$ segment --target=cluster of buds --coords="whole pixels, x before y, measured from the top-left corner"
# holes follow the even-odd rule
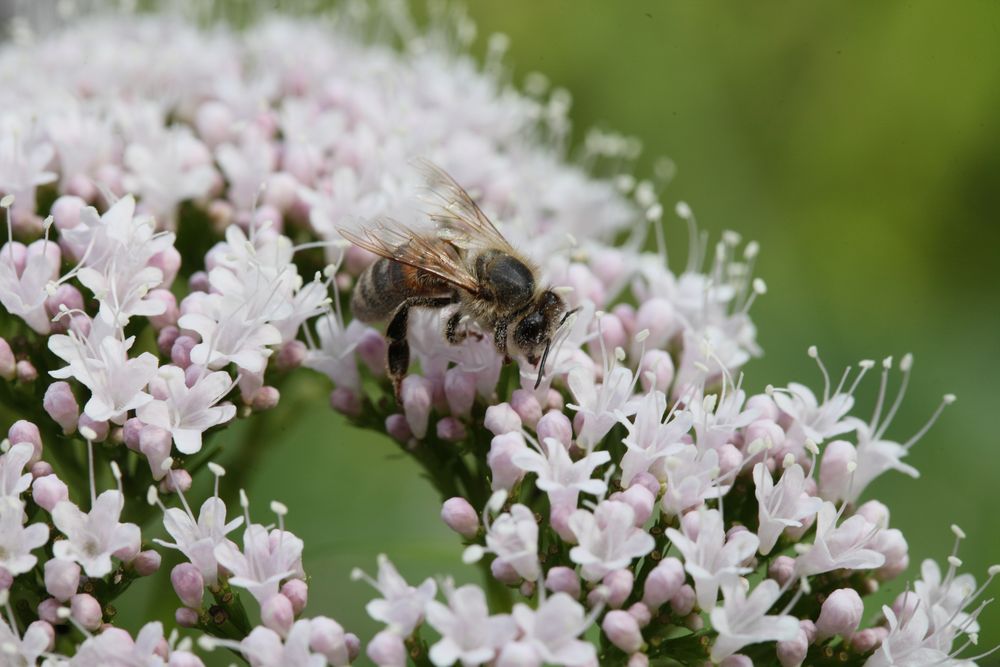
[[[412,587],[384,556],[374,577],[355,571],[380,593],[365,609],[383,628],[364,650],[379,667],[417,664],[509,667],[680,664],[965,665],[964,644],[977,638],[983,586],[958,571],[957,543],[946,573],[926,560],[919,579],[872,623],[863,623],[863,599],[908,568],[908,545],[881,502],[861,498],[878,477],[891,470],[917,476],[904,457],[955,397],[947,395],[924,427],[907,440],[888,438],[914,362],[904,355],[897,397],[887,398],[894,362],[884,359],[873,418],[852,417],[855,390],[876,364],[866,359],[834,385],[815,348],[809,350],[825,381],[821,394],[798,382],[747,392],[741,369],[760,352],[749,311],[767,286],[752,275],[759,247],[730,231],[712,246],[684,202],[665,217],[657,180],[637,180],[622,171],[637,151],[633,139],[592,133],[582,146],[590,171],[566,161],[568,95],[534,74],[521,93],[505,79],[503,36],[490,38],[482,67],[465,53],[475,29],[458,9],[435,14],[427,31],[415,30],[401,3],[385,3],[379,17],[357,2],[321,21],[269,16],[240,30],[121,11],[73,18],[72,3],[60,3],[59,28],[19,23],[15,41],[1,49],[0,204],[7,239],[0,249],[0,398],[14,415],[0,460],[0,649],[23,664],[200,666],[194,647],[233,649],[255,667],[349,665],[362,653],[361,641],[329,617],[305,615],[307,547],[285,527],[286,506],[272,502],[277,526],[252,522],[246,493],[222,484],[216,435],[240,419],[253,419],[257,435],[281,401],[281,385],[303,366],[330,379],[330,406],[360,426],[384,432],[418,463],[442,496],[441,517],[465,542],[464,562],[482,566],[484,586],[429,579]],[[423,215],[413,158],[428,158],[452,174],[572,308],[541,368],[523,358],[508,362],[475,320],[463,323],[472,334],[451,345],[441,334],[451,310],[414,309],[407,332],[414,363],[396,399],[385,371],[386,344],[380,331],[351,317],[348,295],[374,256],[347,243],[336,230],[351,221],[390,216],[415,225]],[[116,625],[114,602],[136,578],[158,574],[159,548],[177,550],[185,560],[165,573],[179,601],[173,619],[151,619],[133,636]],[[678,219],[691,230],[687,263],[671,269],[661,228]],[[215,477],[215,490],[195,512],[189,500],[196,474]],[[168,539],[142,540],[159,515]],[[394,43],[357,38],[372,29]],[[255,599],[257,625],[243,603]],[[242,527],[242,546],[228,536]]]

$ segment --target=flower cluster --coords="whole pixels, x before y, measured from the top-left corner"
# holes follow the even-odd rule
[[[966,665],[965,642],[976,643],[982,591],[953,552],[946,574],[926,560],[919,579],[871,624],[862,624],[863,599],[909,566],[907,543],[882,503],[861,496],[890,469],[918,476],[904,458],[954,396],[946,396],[925,427],[905,441],[888,434],[910,378],[912,357],[900,359],[900,390],[888,398],[893,361],[885,359],[872,419],[853,417],[855,390],[876,364],[865,360],[834,384],[814,347],[824,386],[820,394],[800,383],[748,393],[741,369],[761,352],[748,311],[767,286],[752,275],[759,248],[730,231],[712,245],[684,202],[673,211],[691,231],[686,265],[668,265],[660,180],[637,180],[625,171],[637,149],[633,139],[596,131],[583,142],[584,167],[566,160],[569,95],[532,74],[521,93],[505,79],[503,36],[490,37],[482,67],[464,52],[476,32],[461,10],[443,10],[418,30],[399,3],[386,3],[377,17],[357,2],[319,21],[267,16],[245,28],[202,28],[182,17],[111,12],[65,21],[73,3],[61,3],[63,27],[19,24],[14,43],[0,50],[0,202],[7,241],[0,248],[0,399],[14,417],[0,459],[0,647],[17,664],[198,666],[192,634],[201,649],[230,648],[255,667],[349,665],[362,653],[361,640],[324,615],[306,617],[305,544],[285,527],[286,506],[272,502],[276,524],[253,523],[246,493],[222,481],[217,433],[246,418],[258,432],[281,407],[281,387],[294,372],[319,372],[331,380],[330,406],[360,426],[386,432],[421,466],[442,497],[441,519],[464,539],[464,562],[483,567],[484,586],[429,579],[414,587],[382,556],[375,578],[355,571],[379,592],[366,611],[384,627],[364,648],[374,664],[537,666],[755,664]],[[388,216],[413,227],[426,223],[417,158],[437,163],[457,180],[572,309],[541,364],[503,357],[482,322],[469,320],[457,345],[441,335],[451,309],[414,308],[407,330],[414,361],[396,399],[385,370],[386,344],[379,329],[351,317],[349,293],[375,256],[344,241],[337,229]],[[114,602],[138,577],[167,576],[180,603],[171,619],[150,619],[133,635],[116,625]],[[194,478],[214,475],[214,492],[195,509]],[[182,561],[160,572],[161,551]]]

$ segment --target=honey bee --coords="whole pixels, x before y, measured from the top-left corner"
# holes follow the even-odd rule
[[[468,319],[492,334],[496,349],[508,363],[511,354],[522,355],[531,365],[539,365],[535,388],[540,385],[553,339],[560,326],[570,314],[564,301],[553,289],[539,285],[538,268],[511,246],[465,190],[443,171],[430,163],[420,163],[436,208],[428,214],[434,226],[428,231],[415,231],[393,220],[381,218],[364,225],[360,233],[340,228],[341,235],[352,243],[379,256],[359,277],[350,302],[355,317],[364,322],[387,320],[387,370],[399,402],[401,384],[409,367],[408,318],[411,308],[439,309],[458,304],[445,323],[443,334],[449,343],[458,344],[470,333],[461,325]]]

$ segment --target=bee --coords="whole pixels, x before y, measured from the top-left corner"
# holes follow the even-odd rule
[[[367,323],[387,320],[387,370],[399,402],[401,384],[409,367],[408,318],[412,308],[441,309],[458,304],[445,323],[443,334],[448,343],[459,344],[470,332],[462,324],[468,319],[492,335],[496,350],[509,362],[511,355],[522,355],[532,365],[538,365],[537,388],[542,380],[546,361],[556,332],[571,313],[562,298],[550,287],[540,285],[538,267],[512,247],[466,191],[444,171],[428,163],[421,163],[429,190],[437,206],[429,213],[432,229],[419,232],[391,219],[379,218],[363,226],[359,233],[340,227],[340,234],[352,243],[380,257],[360,275],[352,295],[351,306],[355,318]]]

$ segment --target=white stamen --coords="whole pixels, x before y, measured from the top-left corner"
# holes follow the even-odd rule
[[[270,506],[272,512],[277,515],[282,517],[288,515],[288,510],[287,506],[282,503],[278,501],[271,501]]]
[[[214,462],[207,462],[207,467],[213,475],[217,477],[221,477],[225,476],[226,472],[224,468],[220,465]]]

